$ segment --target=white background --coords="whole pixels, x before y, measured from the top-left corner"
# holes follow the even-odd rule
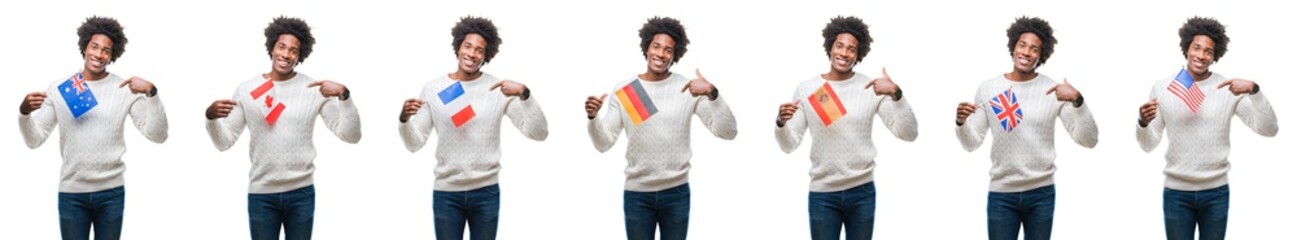
[[[876,41],[857,71],[876,78],[883,66],[904,90],[919,120],[920,136],[913,143],[896,140],[876,125],[878,209],[874,235],[878,239],[980,239],[986,236],[985,206],[989,165],[989,145],[968,154],[959,147],[952,123],[956,103],[970,100],[979,82],[1011,69],[1005,30],[1018,15],[1039,16],[1051,22],[1060,41],[1053,56],[1039,71],[1056,79],[1067,78],[1084,93],[1100,127],[1100,143],[1093,150],[1077,146],[1058,128],[1057,206],[1053,231],[1054,239],[1162,239],[1162,189],[1165,143],[1150,154],[1140,150],[1134,136],[1137,107],[1146,101],[1153,82],[1176,73],[1184,62],[1176,31],[1189,16],[1213,16],[1227,25],[1231,49],[1212,69],[1227,76],[1252,79],[1263,85],[1284,129],[1293,127],[1292,69],[1294,65],[1292,13],[1261,1],[969,1],[785,1],[781,3],[670,1],[655,2],[491,1],[404,3],[381,1],[346,1],[342,3],[259,1],[176,2],[94,1],[31,1],[0,7],[0,68],[5,74],[0,99],[14,107],[25,93],[41,90],[82,67],[75,30],[86,17],[96,14],[120,19],[130,40],[125,54],[109,70],[124,77],[139,75],[157,84],[170,120],[170,140],[153,145],[127,125],[127,202],[124,233],[126,239],[247,239],[246,189],[249,165],[246,135],[229,151],[217,152],[205,134],[202,112],[215,99],[229,97],[239,82],[270,69],[261,31],[274,16],[304,17],[318,40],[315,51],[297,70],[317,78],[337,80],[351,88],[363,119],[364,139],[357,145],[346,144],[317,127],[317,205],[314,236],[318,239],[425,239],[433,237],[431,198],[435,143],[414,154],[405,150],[397,134],[397,110],[404,99],[416,96],[425,82],[455,69],[449,30],[460,16],[472,14],[493,18],[504,40],[500,53],[483,71],[527,83],[547,114],[550,134],[544,143],[527,140],[505,123],[500,239],[623,239],[622,196],[625,139],[606,154],[594,150],[587,136],[582,105],[586,96],[608,92],[615,83],[646,70],[636,31],[647,18],[658,15],[680,18],[694,44],[673,71],[689,74],[697,67],[722,90],[738,120],[740,135],[731,142],[717,139],[695,126],[690,237],[697,239],[809,239],[806,204],[809,142],[790,155],[779,151],[771,130],[777,105],[788,100],[797,83],[829,70],[820,32],[831,16],[854,15],[864,19]],[[1291,199],[1293,157],[1281,148],[1295,146],[1290,129],[1273,138],[1260,137],[1235,120],[1232,137],[1231,206],[1228,235],[1232,239],[1261,239],[1290,235],[1297,209]],[[61,162],[56,138],[35,149],[26,149],[17,130],[15,110],[0,118],[0,190],[0,239],[58,239],[57,187]]]

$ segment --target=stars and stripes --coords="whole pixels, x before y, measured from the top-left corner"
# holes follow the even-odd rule
[[[1167,90],[1177,97],[1181,99],[1193,113],[1197,113],[1202,104],[1205,99],[1205,95],[1199,88],[1194,80],[1185,69],[1182,69],[1172,82],[1168,85]]]

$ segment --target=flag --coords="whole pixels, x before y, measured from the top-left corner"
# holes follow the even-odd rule
[[[836,120],[847,114],[847,113],[840,99],[832,88],[827,82],[808,97],[808,101],[811,105],[825,126],[828,126]]]
[[[650,117],[657,112],[656,107],[642,85],[639,79],[633,81],[616,92],[618,98],[623,108],[632,121],[636,125],[640,125]]]
[[[81,73],[76,73],[63,83],[58,88],[63,98],[74,118],[78,118],[83,115],[97,105],[97,101]]]
[[[1010,132],[1016,128],[1022,120],[1023,112],[1015,95],[1010,88],[991,100],[990,104],[994,112],[1002,127],[1006,132]]]
[[[286,107],[278,98],[273,96],[276,95],[274,87],[273,81],[268,79],[267,81],[252,91],[250,94],[253,99],[254,104],[260,108],[268,125],[273,126],[277,121]]]
[[[465,93],[462,83],[456,80],[455,82],[441,91],[437,95],[446,108],[456,112],[451,117],[452,122],[457,129],[475,116],[475,113],[469,101],[472,100],[468,97],[464,97]]]
[[[1184,101],[1192,112],[1196,113],[1201,106],[1205,98],[1204,94],[1198,87],[1193,79],[1185,69],[1182,69],[1172,82],[1168,85],[1167,90],[1177,97]]]

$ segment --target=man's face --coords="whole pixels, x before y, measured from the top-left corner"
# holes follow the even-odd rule
[[[295,66],[298,64],[300,48],[300,42],[293,34],[281,34],[278,39],[272,52],[273,68],[274,72],[278,74],[285,75],[293,73]]]
[[[459,71],[466,73],[477,73],[483,64],[486,53],[487,42],[481,35],[474,33],[465,35],[464,39],[458,48],[457,53],[459,64]]]
[[[663,74],[667,73],[674,57],[675,46],[675,42],[668,34],[659,33],[654,36],[647,50],[648,69],[653,73],[658,74]]]
[[[1015,45],[1013,53],[1014,65],[1015,72],[1034,72],[1040,57],[1042,42],[1040,38],[1034,33],[1027,32],[1021,34]]]
[[[846,33],[839,33],[833,43],[830,53],[831,67],[834,72],[843,73],[850,72],[856,63],[856,59],[858,55],[858,41],[852,34]]]
[[[1209,37],[1205,35],[1196,35],[1193,38],[1185,54],[1187,58],[1187,71],[1195,75],[1204,75],[1208,73],[1208,67],[1213,63],[1215,50],[1215,42]]]
[[[87,43],[84,54],[84,68],[95,74],[102,74],[110,63],[111,57],[113,52],[114,44],[105,34],[96,34],[91,37],[91,40]]]

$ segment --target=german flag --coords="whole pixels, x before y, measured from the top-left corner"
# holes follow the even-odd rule
[[[649,117],[657,112],[656,107],[638,79],[630,83],[616,92],[616,94],[623,108],[629,117],[635,125],[639,125],[646,121]]]
[[[824,83],[824,85],[818,89],[808,97],[808,101],[811,105],[825,126],[828,126],[836,120],[843,116],[847,113],[839,98],[829,84],[830,83]]]

